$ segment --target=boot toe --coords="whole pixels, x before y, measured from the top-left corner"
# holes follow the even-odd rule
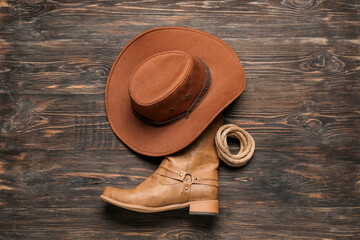
[[[135,193],[134,194],[134,189],[121,189],[109,186],[106,186],[102,194],[102,196],[104,196],[111,199],[121,203],[132,204],[139,204],[138,201],[138,199]]]
[[[123,197],[125,194],[123,189],[119,189],[114,187],[108,186],[106,186],[102,194],[102,195],[112,199],[115,200],[123,202]]]

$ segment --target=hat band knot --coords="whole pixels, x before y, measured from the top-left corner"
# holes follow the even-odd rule
[[[188,110],[176,116],[164,121],[156,121],[145,117],[139,113],[132,107],[132,109],[134,113],[137,117],[150,124],[159,126],[168,125],[172,124],[183,118],[189,119],[189,115],[191,114],[204,98],[210,88],[211,82],[211,73],[209,68],[207,64],[199,58],[197,57],[204,66],[205,72],[205,78],[204,83],[200,91],[188,109]]]

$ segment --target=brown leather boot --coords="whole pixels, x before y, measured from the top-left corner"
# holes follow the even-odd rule
[[[223,117],[220,116],[215,119],[196,141],[186,148],[174,155],[166,157],[162,162],[157,170],[148,178],[134,189],[120,189],[112,187],[106,187],[101,197],[104,201],[123,208],[135,211],[148,213],[165,211],[175,209],[190,207],[190,214],[218,214],[218,170],[219,160],[216,152],[214,140],[216,132],[223,124]]]

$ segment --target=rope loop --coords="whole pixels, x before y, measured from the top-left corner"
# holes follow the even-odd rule
[[[249,161],[253,155],[255,148],[255,141],[249,133],[243,129],[233,124],[226,124],[219,128],[216,134],[215,138],[215,142],[218,156],[228,165],[234,167],[239,167],[244,165],[249,162]],[[234,155],[230,152],[229,147],[227,141],[227,137],[233,138],[237,138],[240,143],[240,149],[238,153]]]

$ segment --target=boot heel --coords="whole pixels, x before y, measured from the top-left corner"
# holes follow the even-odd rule
[[[205,201],[198,201],[192,202],[190,203],[189,214],[192,215],[216,215],[219,213],[218,200],[207,200]]]

